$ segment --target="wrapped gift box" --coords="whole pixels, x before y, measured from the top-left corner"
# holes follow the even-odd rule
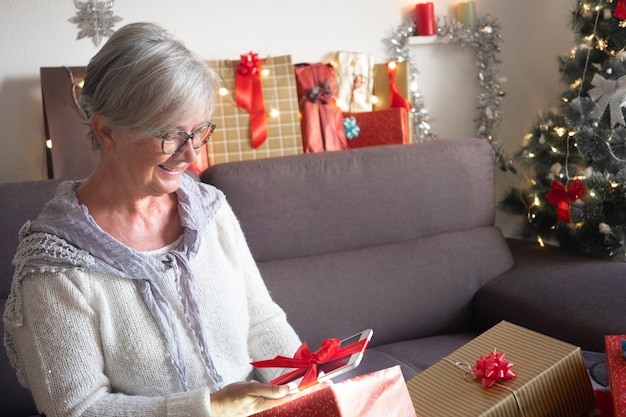
[[[609,375],[610,390],[612,398],[615,417],[622,417],[626,416],[626,360],[622,347],[621,340],[626,339],[626,335],[607,335],[605,338],[605,351],[607,368]]]
[[[594,407],[594,394],[580,348],[510,323],[504,320],[448,356],[409,380],[407,384],[416,412],[420,417],[473,416],[485,416],[564,417],[581,416]],[[471,371],[463,370],[464,366],[474,366],[478,358],[495,350],[500,353],[505,353],[505,359],[513,364],[514,378],[502,381],[488,388],[484,387],[480,379],[473,379]]]
[[[337,53],[337,68],[338,80],[337,105],[343,112],[358,112],[373,111],[371,98],[373,91],[373,81],[374,59],[373,54],[354,52],[341,51]]]
[[[227,94],[218,96],[216,108],[211,120],[218,126],[207,144],[209,166],[225,162],[300,154],[303,150],[299,110],[294,69],[290,55],[262,58],[261,85],[266,114],[267,130],[267,139],[261,146],[255,149],[252,145],[252,137],[249,114],[246,110],[238,107],[235,102],[236,70],[239,60],[216,60],[207,62],[220,76]]]
[[[379,417],[383,416],[404,417],[416,417],[415,411],[399,366],[395,366],[376,372],[359,376],[339,383],[333,384],[320,383],[298,393],[290,395],[277,401],[277,405],[272,408],[260,413],[254,414],[254,417]]]
[[[347,139],[348,148],[354,148],[379,145],[398,144],[405,144],[409,143],[408,138],[407,113],[404,108],[392,108],[388,109],[369,112],[351,113],[344,113],[344,117],[354,117],[359,130],[358,136]]]
[[[387,64],[375,64],[373,74],[374,79],[373,88],[373,94],[377,97],[377,101],[373,106],[373,111],[389,109],[391,107],[390,88],[390,81],[387,69]],[[411,87],[409,61],[397,62],[397,68],[395,78],[395,82],[399,92],[404,99],[411,100],[412,94]],[[409,142],[413,142],[413,120],[411,112],[407,112],[407,123],[409,136],[408,137]]]

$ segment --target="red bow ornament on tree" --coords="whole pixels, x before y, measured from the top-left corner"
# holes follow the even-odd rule
[[[236,84],[235,101],[238,106],[248,111],[250,117],[250,121],[252,136],[252,145],[255,150],[263,144],[267,137],[267,127],[261,79],[262,60],[258,59],[258,54],[250,52],[242,56],[237,66],[236,75]]]
[[[483,386],[488,388],[494,385],[496,382],[513,379],[515,377],[515,373],[511,369],[513,364],[504,359],[505,353],[497,353],[494,351],[488,355],[480,356],[476,363],[472,368],[474,379],[481,379]]]
[[[614,13],[614,17],[618,18],[623,20],[626,19],[626,0],[618,0]]]
[[[546,199],[553,205],[557,205],[557,219],[567,223],[570,223],[570,204],[576,201],[576,200],[586,198],[588,191],[584,184],[581,180],[577,179],[574,180],[567,186],[556,179],[552,181],[550,190],[546,195]]]
[[[369,341],[365,339],[341,348],[341,343],[339,339],[330,338],[323,341],[320,348],[312,353],[305,341],[296,352],[293,358],[289,358],[282,356],[278,356],[273,359],[253,362],[251,363],[254,367],[261,368],[271,367],[292,368],[298,368],[293,371],[289,372],[270,381],[269,384],[285,384],[301,377],[303,378],[298,387],[301,391],[302,390],[318,383],[319,367],[330,362],[346,359],[351,355],[364,349]]]

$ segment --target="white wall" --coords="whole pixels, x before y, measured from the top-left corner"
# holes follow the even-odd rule
[[[396,30],[416,2],[407,0],[271,0],[263,2],[238,0],[117,0],[113,7],[114,13],[124,19],[116,28],[126,23],[143,20],[159,22],[172,31],[191,48],[207,59],[235,59],[241,54],[252,50],[262,55],[291,54],[294,62],[315,62],[327,60],[335,52],[341,50],[373,53],[377,62],[385,62],[390,56],[384,41]],[[1,131],[0,182],[8,182],[40,179],[46,177],[43,118],[39,82],[39,68],[46,66],[84,66],[97,49],[89,39],[76,40],[77,28],[67,20],[77,13],[72,0],[1,0],[0,9],[0,127]],[[556,58],[571,49],[572,32],[569,26],[570,13],[575,4],[575,0],[476,0],[479,15],[490,14],[501,23],[502,44],[500,72],[509,79],[503,86],[507,94],[503,101],[503,122],[495,133],[511,155],[520,146],[523,135],[530,129],[538,112],[558,104],[558,94],[561,89]],[[419,84],[433,123],[433,132],[442,137],[474,135],[473,123],[475,100],[478,88],[474,80],[476,71],[469,51],[448,45],[428,45],[413,47],[411,56],[420,71]],[[436,15],[452,16],[456,0],[434,0]],[[498,190],[504,189],[514,178],[509,174],[498,174]],[[507,235],[511,221],[499,215],[498,220]]]

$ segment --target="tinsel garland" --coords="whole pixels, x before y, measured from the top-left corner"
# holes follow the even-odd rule
[[[496,161],[502,171],[516,172],[511,159],[506,154],[493,132],[502,120],[502,113],[500,109],[501,98],[506,95],[501,88],[501,83],[504,79],[499,75],[497,54],[500,50],[499,43],[503,41],[500,32],[500,26],[496,20],[487,15],[478,19],[476,28],[465,28],[459,21],[444,18],[442,23],[437,26],[437,34],[444,43],[456,42],[462,47],[470,48],[475,55],[475,62],[478,72],[477,77],[481,91],[478,97],[478,105],[479,115],[475,120],[477,124],[477,136],[488,141],[494,150]],[[412,85],[418,86],[419,71],[417,67],[411,60],[410,46],[408,41],[410,37],[415,35],[415,25],[414,16],[406,19],[387,40],[392,59],[410,62],[410,80]],[[438,137],[430,131],[430,118],[424,103],[424,96],[414,87],[411,91],[412,112],[415,141],[421,141],[432,140]]]

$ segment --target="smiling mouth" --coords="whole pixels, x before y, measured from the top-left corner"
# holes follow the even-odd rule
[[[164,165],[159,165],[160,168],[168,172],[180,172],[184,171],[184,169],[180,167],[171,168]]]

